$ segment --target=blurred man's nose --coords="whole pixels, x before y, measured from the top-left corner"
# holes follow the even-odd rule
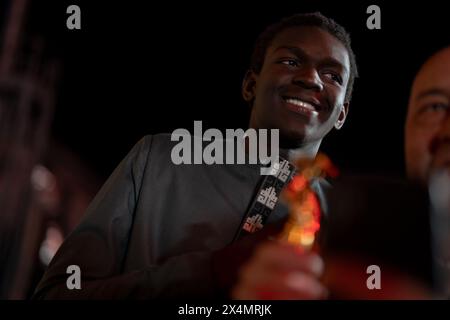
[[[447,110],[445,117],[442,121],[438,132],[438,136],[439,138],[443,138],[450,139],[450,110]]]
[[[448,110],[445,116],[438,125],[438,128],[436,132],[430,142],[429,147],[429,151],[432,155],[433,154],[435,153],[437,149],[444,145],[450,145],[450,113]]]
[[[321,79],[320,76],[315,68],[306,66],[302,66],[298,71],[295,76],[293,80],[293,83],[307,89],[309,89],[317,91],[322,91],[323,89],[323,84]]]

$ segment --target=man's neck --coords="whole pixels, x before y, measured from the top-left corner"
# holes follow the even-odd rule
[[[316,142],[303,145],[299,147],[294,149],[295,148],[286,149],[280,148],[280,156],[290,161],[291,163],[300,158],[315,158],[318,152],[321,142],[321,140]]]
[[[295,147],[293,142],[287,143],[287,146],[283,147],[279,147],[279,156],[293,163],[300,158],[315,158],[319,150],[322,140],[320,140],[309,142],[304,143],[297,147]],[[248,151],[248,141],[246,138],[244,142],[245,146],[246,154]],[[258,127],[250,125],[250,129],[258,130]],[[270,138],[266,141],[268,142],[267,149],[270,150]],[[280,141],[282,146],[284,144]],[[293,147],[289,147],[291,144]]]

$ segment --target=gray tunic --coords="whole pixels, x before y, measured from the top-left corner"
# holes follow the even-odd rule
[[[113,298],[198,297],[207,297],[213,295],[213,282],[210,264],[212,252],[231,243],[250,202],[260,178],[260,166],[247,164],[233,165],[175,165],[171,160],[171,149],[177,142],[170,141],[170,135],[162,134],[145,137],[139,141],[115,170],[93,200],[80,224],[67,238],[52,261],[36,290],[34,297],[51,299],[58,298]],[[69,276],[66,272],[69,265],[78,265],[81,270],[81,289],[68,290],[66,283]],[[278,221],[287,215],[286,207],[279,202],[270,217],[268,223]]]

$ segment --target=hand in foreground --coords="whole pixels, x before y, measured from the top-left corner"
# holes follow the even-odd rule
[[[259,246],[252,257],[243,266],[240,271],[237,284],[232,291],[232,299],[255,300],[263,300],[278,299],[282,300],[305,299],[323,299],[327,297],[327,290],[321,283],[318,278],[323,274],[324,266],[322,259],[316,253],[303,253],[298,247],[288,244],[272,241],[267,241]]]

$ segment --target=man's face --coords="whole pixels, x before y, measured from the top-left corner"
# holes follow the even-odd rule
[[[406,165],[408,177],[426,183],[432,171],[439,168],[450,169],[450,118],[449,114],[450,98],[450,47],[439,52],[428,60],[416,76],[411,92],[405,130],[405,143]]]
[[[259,74],[251,72],[246,76],[243,87],[244,100],[253,101],[250,127],[255,128],[280,129],[280,143],[282,147],[294,148],[302,146],[311,142],[319,142],[334,126],[340,128],[344,122],[348,109],[348,104],[344,100],[350,72],[350,63],[347,49],[340,41],[327,32],[317,27],[291,27],[280,32],[273,40],[271,44],[267,49],[263,66]]]

